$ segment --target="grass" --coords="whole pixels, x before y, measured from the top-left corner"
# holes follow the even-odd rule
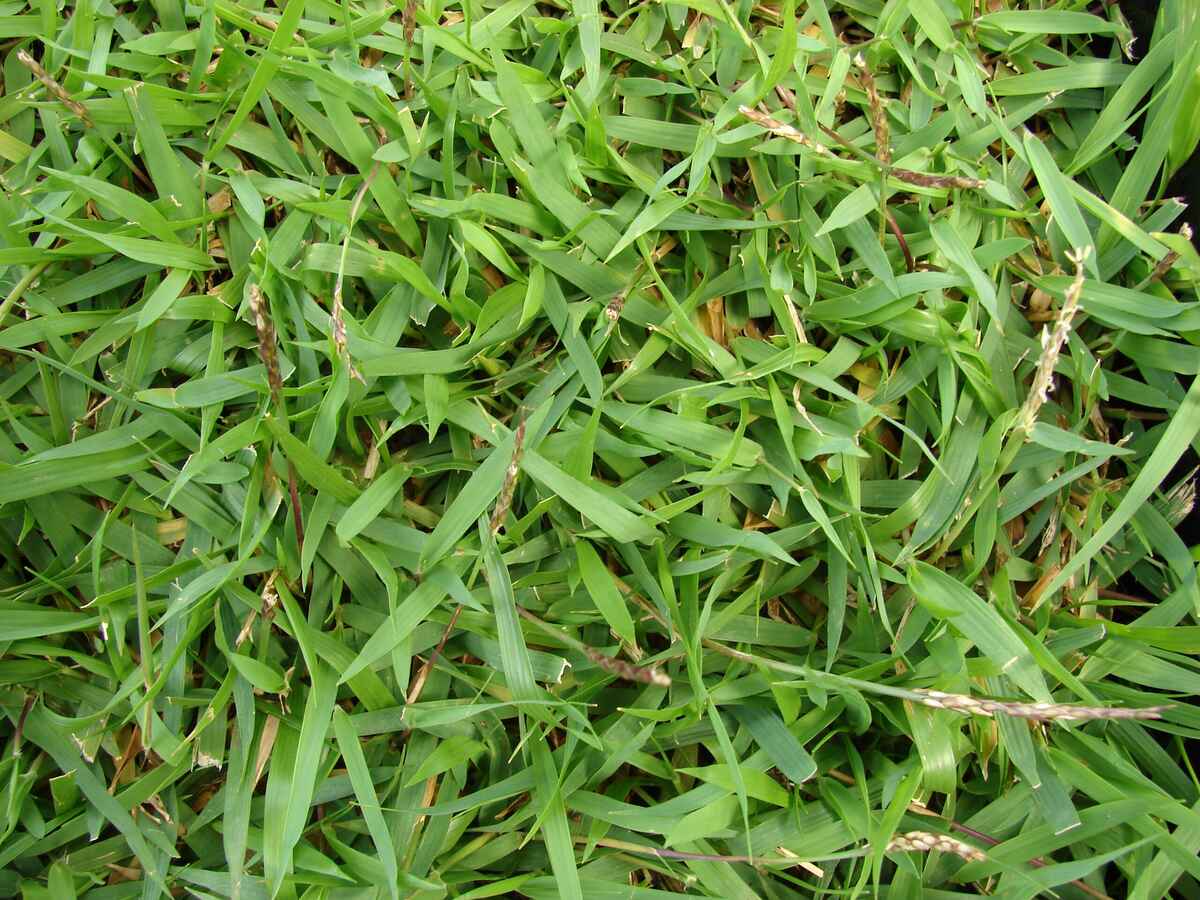
[[[1192,0],[1163,0],[1153,35],[1135,42],[1116,3],[923,0],[611,3],[311,1],[8,2],[0,19],[0,896],[380,898],[931,897],[1200,898],[1198,553],[1178,528],[1192,512],[1200,416],[1200,263],[1164,186],[1200,140],[1200,16]]]

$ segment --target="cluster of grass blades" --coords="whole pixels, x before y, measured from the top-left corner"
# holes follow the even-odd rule
[[[1200,261],[1166,186],[1200,140],[1200,5],[1162,0],[1153,32],[1135,40],[1117,4],[1095,0],[329,0],[0,0],[0,898],[653,898],[681,894],[726,898],[1200,898],[1200,782],[1193,768],[1200,725],[1200,582],[1187,534],[1200,429]]]

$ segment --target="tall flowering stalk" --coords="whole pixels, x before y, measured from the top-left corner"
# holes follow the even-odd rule
[[[257,334],[259,354],[266,368],[269,387],[273,403],[281,418],[286,421],[286,410],[282,393],[283,388],[277,348],[277,334],[270,314],[269,305],[258,283],[251,282],[247,289]],[[304,532],[302,514],[298,493],[298,487],[294,464],[288,459],[288,487],[298,548],[302,549]]]

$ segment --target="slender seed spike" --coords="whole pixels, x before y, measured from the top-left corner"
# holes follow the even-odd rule
[[[56,81],[26,50],[22,49],[17,51],[16,57],[19,62],[31,71],[38,80],[46,87],[47,91],[89,127],[93,124],[86,108],[72,97],[61,84]]]
[[[349,352],[346,331],[343,295],[344,275],[351,237],[354,226],[362,210],[366,195],[381,168],[377,162],[370,170],[357,191],[351,204],[349,215],[349,224],[343,242],[341,260],[336,276],[331,307],[331,329],[336,351],[339,357],[345,361],[351,378],[365,384],[365,380],[354,365]]]
[[[933,708],[951,710],[966,714],[991,717],[998,713],[1013,717],[1041,721],[1085,721],[1106,719],[1121,720],[1142,720],[1159,719],[1170,706],[1164,705],[1142,708],[1106,707],[1095,707],[1048,703],[1028,703],[990,700],[932,690],[916,690],[918,702]]]
[[[277,351],[277,336],[266,300],[258,283],[251,282],[248,287],[248,292],[258,338],[259,355],[266,368],[271,395],[275,405],[281,401],[282,381]]]
[[[520,465],[526,428],[525,422],[523,419],[516,428],[513,455],[506,471],[500,494],[490,522],[490,527],[493,534],[498,533],[507,517],[513,498]]]
[[[860,72],[859,76],[867,95],[876,142],[876,155],[881,163],[889,165],[892,157],[890,146],[887,115],[874,78],[863,55],[859,52],[854,61]]]
[[[1076,268],[1075,278],[1065,292],[1064,301],[1052,329],[1043,329],[1041,340],[1042,348],[1029,394],[1019,413],[1015,427],[1028,441],[1042,406],[1047,402],[1053,382],[1054,370],[1062,350],[1069,336],[1072,321],[1077,311],[1084,282],[1083,264],[1090,252],[1090,247],[1068,254]]]
[[[823,145],[817,143],[809,137],[792,126],[782,122],[764,113],[758,111],[748,106],[742,105],[738,109],[742,115],[774,134],[798,144],[821,155],[831,155],[831,151]]]
[[[986,183],[982,180],[964,176],[950,175],[935,175],[917,172],[900,168],[892,168],[888,174],[902,181],[916,186],[939,188],[982,189]]]
[[[889,852],[940,852],[952,854],[968,861],[984,861],[987,857],[982,851],[954,837],[921,831],[911,831],[893,837],[886,847]]]
[[[616,676],[626,680],[667,687],[672,684],[670,677],[655,666],[638,666],[616,657],[609,657],[590,647],[585,647],[584,651],[587,658],[604,670]]]

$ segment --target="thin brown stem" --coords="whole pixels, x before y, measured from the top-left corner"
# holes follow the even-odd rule
[[[1180,255],[1176,250],[1169,250],[1156,264],[1152,272],[1133,289],[1137,291],[1142,291],[1154,281],[1160,281],[1171,269],[1178,260]],[[1186,222],[1180,229],[1181,236],[1190,241],[1192,237],[1192,229]]]
[[[915,262],[904,235],[900,228],[898,223],[889,209],[885,205],[883,209],[888,227],[897,240],[905,259],[906,267],[907,272],[911,273],[915,271]]]
[[[443,651],[456,624],[463,607],[460,603],[455,609],[442,634],[437,646],[418,672],[411,690],[406,700],[407,705],[417,702],[425,684],[429,673]]]
[[[26,696],[14,730],[12,755],[15,757],[20,755],[20,750],[23,740],[23,732],[27,718],[36,700],[36,693],[29,693]]]
[[[288,467],[288,488],[297,540],[297,549],[302,557],[303,553],[304,531],[301,506],[298,496],[298,489],[296,473],[294,464],[289,460]]]

